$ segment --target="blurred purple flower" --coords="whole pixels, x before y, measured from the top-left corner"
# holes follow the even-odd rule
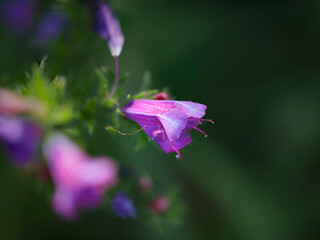
[[[45,14],[41,20],[40,20],[36,30],[35,37],[35,43],[39,45],[46,45],[53,42],[57,40],[63,32],[69,23],[69,20],[67,16],[62,12],[54,11],[56,12],[52,12]]]
[[[113,13],[111,8],[106,4],[101,2],[97,2],[95,6],[93,24],[94,29],[99,36],[104,39],[107,40],[109,48],[113,56],[119,56],[122,50],[122,49],[124,42],[124,38],[120,25],[119,21]]]
[[[37,151],[39,146],[41,135],[41,131],[40,127],[35,124],[31,122],[26,121],[20,118],[10,116],[0,115],[0,142],[4,147],[5,150],[8,155],[16,165],[21,166],[31,162],[33,160],[35,160]]]
[[[119,192],[118,192],[113,199],[111,203],[111,206],[112,208],[119,217],[124,218],[135,218],[136,214],[136,210],[134,205],[132,201],[125,193]]]
[[[176,151],[177,157],[181,158],[181,154],[178,150],[186,146],[191,142],[191,138],[189,132],[192,128],[202,133],[207,136],[204,132],[196,127],[203,121],[213,121],[206,119],[201,119],[205,114],[206,106],[202,104],[196,103],[189,101],[165,101],[138,99],[130,102],[124,107],[122,109],[124,116],[138,123],[149,136],[152,139],[158,144],[163,151],[167,153]]]
[[[116,183],[117,179],[117,166],[110,158],[102,157],[91,158],[70,140],[62,134],[55,134],[45,143],[44,152],[53,181],[55,185],[55,190],[52,201],[54,211],[67,220],[72,220],[76,218],[80,209],[88,209],[98,206],[102,202],[105,191]]]
[[[1,10],[2,16],[4,23],[14,31],[18,33],[21,33],[25,31],[31,25],[36,8],[37,2],[36,0],[12,0],[7,2],[1,6]]]

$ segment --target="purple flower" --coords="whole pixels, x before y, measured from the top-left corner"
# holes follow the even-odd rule
[[[55,134],[45,143],[44,152],[52,178],[55,186],[55,190],[52,201],[53,208],[56,213],[67,220],[71,220],[76,218],[80,209],[89,209],[98,206],[102,201],[105,191],[116,183],[117,179],[117,166],[110,158],[102,157],[91,158],[86,153],[76,146],[73,142],[63,135],[59,134]]]
[[[10,0],[12,1],[7,1],[1,8],[2,17],[5,24],[8,26],[14,31],[18,33],[22,33],[23,32],[31,25],[33,16],[36,8],[36,5],[37,1],[35,0]]]
[[[58,39],[60,35],[61,35],[68,24],[69,20],[66,15],[62,12],[51,12],[49,13],[48,13],[40,20],[36,30],[35,39],[36,44],[41,45],[45,45],[49,43],[51,43]]]
[[[0,115],[0,144],[3,145],[5,150],[7,154],[12,160],[16,165],[21,166],[31,162],[33,160],[35,160],[41,136],[41,131],[40,127],[33,123],[27,121],[20,118],[10,116]]]
[[[115,57],[120,55],[124,42],[124,38],[120,25],[119,21],[113,13],[111,9],[107,4],[100,2],[98,2],[95,9],[94,14],[93,25],[94,29],[99,36],[107,41],[108,43],[109,48],[113,56]]]
[[[113,199],[111,203],[111,206],[112,208],[119,217],[124,218],[135,218],[136,214],[135,206],[134,205],[132,201],[125,193],[119,192],[118,192]]]
[[[152,139],[158,144],[163,151],[167,153],[176,151],[177,157],[181,158],[181,154],[178,150],[186,146],[191,142],[191,138],[189,132],[192,128],[202,133],[207,136],[204,132],[196,127],[203,121],[213,121],[206,119],[201,119],[205,114],[206,106],[202,104],[196,103],[189,101],[165,101],[138,99],[140,100],[134,100],[130,102],[124,107],[122,109],[124,116],[138,123],[148,135]]]

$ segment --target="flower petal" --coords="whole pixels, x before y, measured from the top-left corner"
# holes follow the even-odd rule
[[[77,217],[77,210],[75,202],[75,197],[73,193],[70,189],[67,189],[62,187],[58,187],[55,191],[52,201],[52,206],[55,212],[57,213],[64,218],[68,220],[71,220]]]
[[[94,158],[87,162],[82,166],[81,174],[81,178],[82,184],[91,185],[97,187],[101,187],[106,188],[110,187],[115,183],[117,175],[118,170],[116,165],[108,158],[104,157],[100,157],[98,158]]]
[[[188,117],[199,118],[199,119],[203,117],[205,115],[205,111],[207,107],[206,105],[201,104],[189,101],[177,101],[178,105],[182,106],[186,114],[188,114]]]
[[[159,119],[164,129],[169,140],[170,141],[174,141],[174,140],[178,139],[182,131],[186,126],[187,123],[186,114],[178,109],[174,109],[170,111],[163,114],[159,117]]]

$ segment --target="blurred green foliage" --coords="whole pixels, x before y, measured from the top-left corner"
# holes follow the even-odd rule
[[[120,60],[120,73],[131,72],[123,86],[131,91],[125,95],[134,96],[140,89],[143,81],[144,89],[169,87],[174,100],[190,100],[208,105],[207,118],[214,119],[215,125],[204,124],[202,128],[209,134],[208,140],[194,132],[192,144],[182,151],[183,158],[179,160],[162,152],[150,143],[138,152],[133,152],[141,133],[132,136],[114,136],[100,129],[111,124],[109,119],[102,114],[99,127],[90,126],[90,116],[95,113],[97,91],[102,98],[104,90],[110,86],[104,78],[108,70],[104,66],[113,67],[113,60],[108,51],[106,43],[95,35],[91,29],[90,11],[83,5],[74,1],[41,1],[37,16],[52,4],[65,10],[72,18],[70,29],[53,45],[42,48],[33,45],[30,36],[16,36],[3,26],[0,30],[0,43],[2,47],[0,62],[0,85],[16,89],[29,82],[25,72],[32,72],[31,65],[47,54],[48,58],[44,73],[51,79],[59,78],[53,84],[59,90],[62,79],[66,79],[66,90],[75,103],[74,109],[83,109],[82,117],[88,120],[81,134],[88,141],[86,148],[90,154],[111,156],[124,164],[133,165],[141,172],[151,173],[158,182],[155,191],[160,194],[167,191],[173,184],[180,184],[188,214],[184,218],[185,224],[179,227],[154,220],[158,228],[152,228],[140,218],[135,221],[118,219],[98,210],[84,214],[80,220],[74,223],[66,223],[54,216],[49,207],[50,196],[34,188],[33,180],[16,170],[6,161],[0,161],[0,239],[191,239],[243,239],[248,240],[319,239],[320,195],[320,56],[320,3],[316,1],[190,1],[168,1],[124,0],[110,1],[120,20],[126,40]],[[121,125],[124,131],[138,129],[131,125]],[[153,84],[148,87],[150,75],[145,69],[151,69]],[[50,93],[43,91],[43,99],[50,98]],[[66,102],[66,115],[70,114],[71,108]]]

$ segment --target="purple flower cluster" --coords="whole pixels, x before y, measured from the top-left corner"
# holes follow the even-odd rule
[[[21,113],[45,117],[47,110],[41,103],[21,97],[0,87],[0,144],[15,164],[20,166],[30,163],[38,158],[39,150],[42,149],[47,165],[38,172],[46,179],[50,179],[54,184],[54,191],[52,199],[52,207],[57,214],[68,221],[77,218],[81,210],[94,208],[102,204],[106,191],[118,182],[118,174],[127,177],[131,175],[130,170],[122,168],[118,173],[118,166],[113,160],[107,157],[92,157],[74,143],[66,136],[58,133],[52,134],[36,123],[16,115]],[[179,150],[191,143],[190,131],[194,129],[206,135],[198,126],[203,121],[212,121],[208,119],[202,119],[206,112],[206,105],[188,101],[175,101],[169,100],[169,95],[165,92],[160,92],[154,96],[154,100],[146,99],[131,100],[121,110],[123,116],[138,123],[145,132],[165,153],[176,152],[178,157],[182,158]],[[107,41],[110,50],[115,59],[116,66],[114,83],[110,92],[106,94],[112,101],[115,94],[118,82],[118,57],[121,53],[124,42],[124,37],[118,20],[108,5],[99,1],[86,1],[92,7],[94,28],[98,35]],[[36,42],[42,46],[58,38],[63,31],[68,22],[67,17],[61,13],[53,12],[44,16],[40,22],[36,31]],[[36,0],[14,0],[12,4],[5,5],[5,20],[17,29],[24,29],[28,26],[35,7]],[[109,205],[120,218],[136,218],[136,209],[134,203],[124,192],[116,192]],[[148,206],[149,210],[155,214],[165,213],[170,205],[169,198],[160,196],[151,201]],[[139,192],[146,192],[152,189],[153,182],[149,176],[144,176],[139,179]],[[42,138],[47,138],[42,148],[40,146]]]

